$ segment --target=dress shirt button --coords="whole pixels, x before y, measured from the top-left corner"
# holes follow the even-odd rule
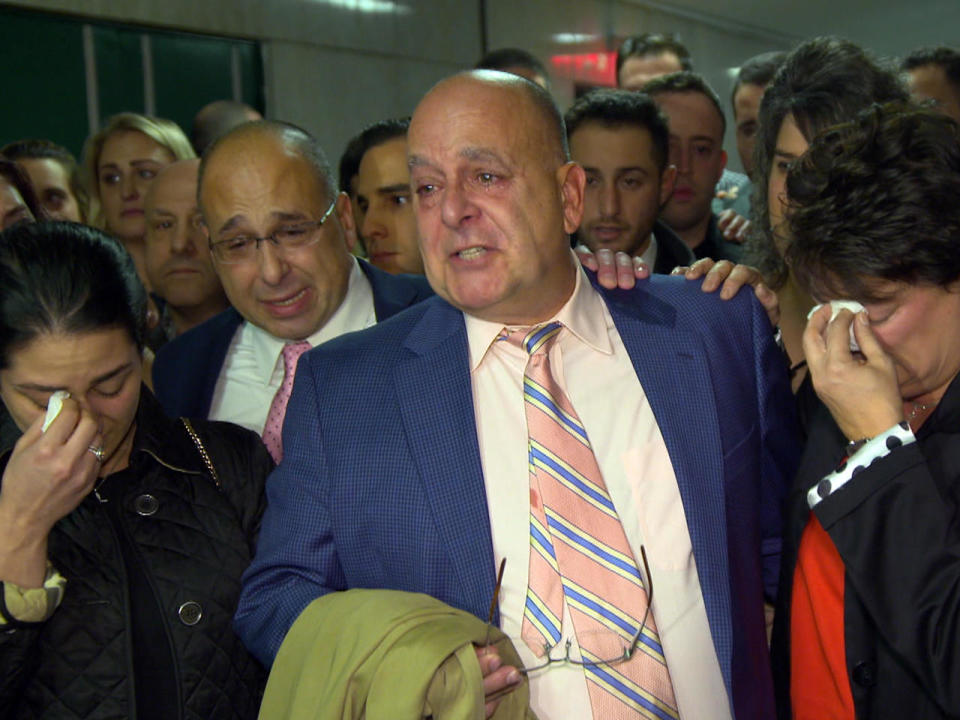
[[[182,604],[177,612],[180,620],[184,625],[193,626],[197,624],[202,617],[202,609],[199,603],[193,601],[189,601]]]
[[[134,508],[137,514],[146,517],[153,515],[159,509],[159,502],[155,497],[149,494],[141,494],[134,500]]]
[[[852,676],[855,683],[863,687],[871,687],[875,685],[877,681],[876,674],[876,663],[869,661],[864,661],[856,664],[853,670]]]

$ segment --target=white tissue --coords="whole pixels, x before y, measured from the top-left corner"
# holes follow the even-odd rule
[[[835,319],[841,310],[845,309],[851,312],[855,315],[865,309],[861,303],[850,300],[834,300],[829,303],[831,307],[831,322]],[[854,327],[852,322],[849,329],[849,343],[851,352],[860,352],[860,348],[855,338]],[[812,308],[808,314],[807,319],[809,320],[812,315],[822,308],[824,304],[820,304]]]
[[[49,426],[56,418],[62,409],[62,400],[70,396],[68,392],[60,390],[53,393],[49,398],[45,418],[41,430],[45,433]]]

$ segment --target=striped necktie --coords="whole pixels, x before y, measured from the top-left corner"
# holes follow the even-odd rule
[[[625,718],[679,718],[674,693],[652,614],[647,615],[642,634],[629,661],[605,662],[621,658],[642,624],[648,601],[641,573],[628,544],[615,505],[608,494],[585,429],[551,371],[547,353],[563,328],[559,322],[511,332],[506,339],[530,354],[524,377],[524,396],[529,438],[530,500],[530,556],[528,588],[521,632],[522,638],[539,658],[560,641],[564,598],[567,603],[584,665],[593,718],[607,720]]]

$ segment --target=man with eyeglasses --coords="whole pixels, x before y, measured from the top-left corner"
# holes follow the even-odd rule
[[[424,593],[485,620],[489,616],[514,643],[529,678],[531,705],[539,718],[771,718],[774,704],[762,602],[775,593],[779,553],[779,510],[797,452],[788,381],[764,311],[749,292],[725,302],[681,278],[655,275],[632,291],[602,290],[579,268],[568,239],[582,219],[586,173],[569,159],[561,115],[546,92],[527,80],[493,71],[474,71],[443,80],[428,93],[415,110],[408,134],[408,156],[425,272],[437,296],[369,330],[339,339],[304,355],[288,410],[286,455],[268,483],[268,501],[255,559],[246,574],[235,625],[250,650],[269,666],[295,618],[316,598],[352,588],[380,588]],[[489,717],[501,692],[519,683],[522,669],[502,663],[495,651],[477,651]],[[498,595],[497,566],[506,561]]]
[[[423,278],[389,275],[354,257],[348,251],[357,238],[349,198],[336,190],[326,158],[315,139],[298,127],[264,120],[242,126],[218,140],[206,153],[200,165],[199,200],[215,270],[233,307],[161,348],[154,367],[155,391],[168,414],[230,421],[262,433],[269,447],[279,444],[279,430],[298,358],[304,350],[350,331],[365,329],[432,294]]]

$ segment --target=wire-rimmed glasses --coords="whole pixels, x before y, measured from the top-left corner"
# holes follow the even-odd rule
[[[601,654],[578,658],[571,656],[573,640],[569,638],[563,643],[563,654],[557,656],[551,655],[561,643],[552,644],[545,643],[543,648],[544,652],[540,664],[517,668],[519,672],[527,675],[547,668],[551,665],[565,663],[587,667],[602,666],[613,666],[629,661],[640,646],[649,616],[653,597],[653,585],[645,548],[641,545],[640,552],[646,579],[647,605],[639,626],[628,636],[611,628],[594,634],[590,640],[582,633],[577,634],[578,643],[581,647],[581,653],[585,654],[582,645],[594,645]],[[505,562],[504,557],[499,571],[488,620],[488,626],[492,623],[493,613],[500,590]]]
[[[336,201],[335,199],[319,220],[293,223],[282,226],[272,233],[262,237],[250,235],[239,235],[215,241],[209,243],[211,253],[218,262],[225,264],[237,264],[249,262],[255,258],[261,243],[269,241],[276,249],[289,250],[316,244],[320,237],[319,230],[335,209]]]

